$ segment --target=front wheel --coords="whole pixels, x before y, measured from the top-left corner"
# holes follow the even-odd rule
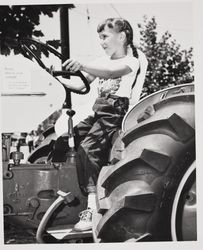
[[[129,124],[130,129],[126,131],[122,137],[123,145],[123,150],[121,156],[115,164],[103,167],[100,173],[97,186],[97,211],[94,215],[93,231],[95,241],[106,242],[147,241],[176,241],[197,240],[196,221],[196,198],[195,145],[194,94],[192,86],[191,86],[178,87],[166,95],[162,95],[164,98],[153,96],[144,101],[148,106],[138,104],[137,111],[125,122],[132,121],[136,121],[134,127],[131,122]]]

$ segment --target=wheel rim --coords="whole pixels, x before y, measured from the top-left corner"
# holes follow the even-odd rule
[[[181,240],[183,241],[192,240],[196,240],[196,190],[195,167],[195,162],[193,162],[193,163],[188,169],[184,175],[178,187],[174,200],[172,209],[171,222],[171,233],[172,239],[173,241],[177,241]]]

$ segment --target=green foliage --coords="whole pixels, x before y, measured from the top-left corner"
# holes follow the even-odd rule
[[[156,21],[154,17],[149,21],[145,15],[143,24],[137,24],[140,29],[141,39],[140,48],[145,54],[148,60],[148,67],[144,86],[143,90],[142,97],[164,88],[173,86],[184,83],[193,81],[194,78],[193,73],[193,69],[194,65],[193,60],[193,49],[191,48],[188,50],[182,50],[180,45],[176,41],[172,39],[172,35],[167,31],[163,34],[159,40],[157,36],[157,25]]]
[[[0,53],[4,55],[9,55],[12,49],[16,55],[20,52],[18,45],[18,39],[25,38],[39,38],[44,36],[43,32],[36,27],[40,24],[40,15],[46,15],[51,18],[53,17],[53,13],[57,11],[63,5],[17,5],[13,6],[0,6]],[[52,44],[54,44],[56,48],[59,46],[59,41],[55,40]],[[66,7],[72,8],[74,6],[67,3]]]

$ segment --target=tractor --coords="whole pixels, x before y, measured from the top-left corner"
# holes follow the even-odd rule
[[[196,210],[195,118],[194,103],[194,83],[187,83],[164,89],[143,98],[129,110],[124,118],[121,130],[112,137],[112,146],[109,150],[109,163],[102,167],[97,183],[96,198],[97,209],[93,212],[93,229],[83,232],[74,231],[73,226],[78,220],[78,213],[86,208],[87,198],[79,186],[76,168],[76,157],[77,151],[74,146],[74,136],[73,121],[75,112],[70,105],[70,91],[57,77],[62,76],[67,77],[71,76],[79,77],[85,84],[86,90],[76,94],[88,94],[90,87],[82,72],[71,73],[66,71],[56,71],[47,67],[40,58],[35,49],[37,47],[52,53],[61,60],[63,59],[61,54],[50,46],[33,39],[24,39],[19,42],[24,58],[24,64],[15,65],[16,69],[11,65],[4,68],[6,75],[3,80],[4,87],[1,94],[2,106],[2,160],[4,220],[24,228],[25,230],[32,228],[36,230],[36,239],[38,243],[44,243],[85,242],[86,238],[91,238],[93,242],[122,242],[165,241],[197,241]],[[23,152],[11,150],[11,133],[15,131],[26,131],[30,130],[57,108],[64,108],[67,118],[67,132],[57,137],[54,126],[43,132],[43,141],[29,156],[26,161],[22,164]],[[29,69],[29,74],[24,72]],[[19,77],[23,74],[23,78]]]

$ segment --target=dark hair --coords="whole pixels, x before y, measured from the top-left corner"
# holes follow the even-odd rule
[[[129,44],[132,50],[133,54],[134,57],[138,58],[138,53],[136,48],[133,43],[133,30],[129,22],[126,20],[122,18],[108,18],[98,25],[97,30],[98,33],[102,32],[106,26],[109,28],[113,29],[117,32],[125,32],[126,36],[126,46]]]

